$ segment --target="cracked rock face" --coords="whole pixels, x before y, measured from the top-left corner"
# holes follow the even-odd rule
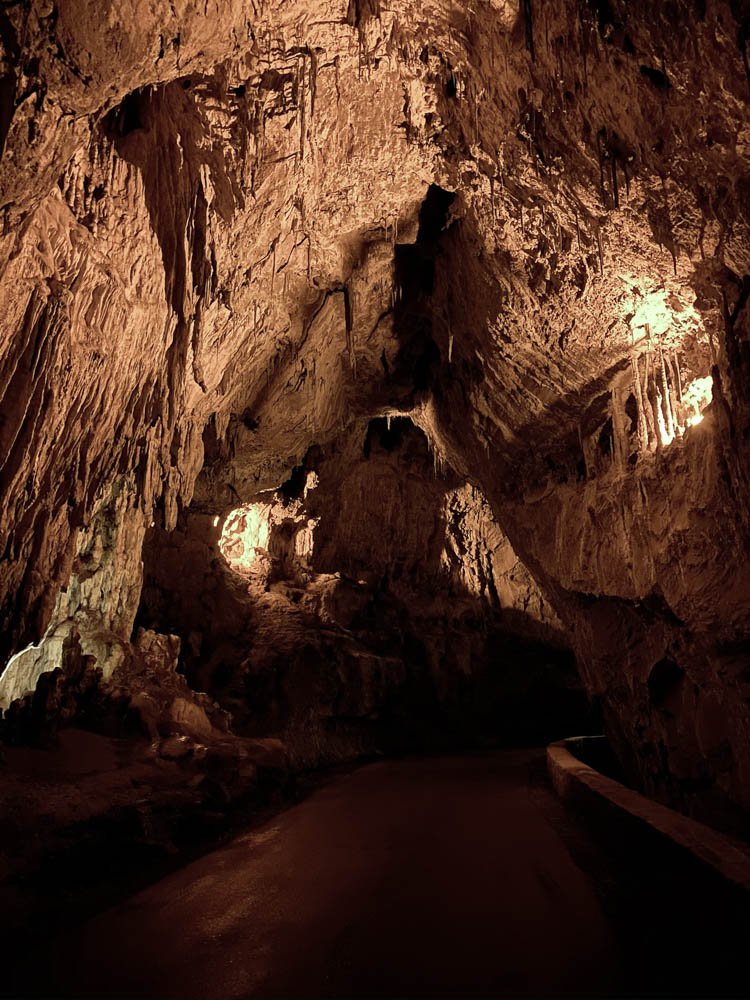
[[[0,689],[6,705],[57,663],[72,632],[107,680],[127,685],[134,626],[141,625],[181,639],[181,668],[248,729],[320,728],[321,720],[370,717],[401,700],[416,662],[419,682],[408,697],[463,705],[459,677],[486,676],[489,634],[573,648],[585,687],[601,704],[609,734],[631,780],[690,811],[747,809],[750,805],[747,636],[750,619],[747,504],[750,334],[749,6],[742,0],[504,0],[409,2],[405,0],[215,0],[211,3],[61,0],[10,6],[0,16],[0,296],[0,658],[7,667]],[[223,522],[242,505],[266,503],[279,514],[248,575],[232,575],[218,547]]]

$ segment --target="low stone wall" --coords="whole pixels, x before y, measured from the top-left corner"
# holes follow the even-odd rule
[[[710,882],[723,881],[729,890],[740,890],[737,900],[746,908],[746,919],[750,918],[750,851],[731,838],[647,798],[622,784],[600,773],[574,755],[590,741],[597,742],[599,737],[583,737],[554,743],[547,748],[547,767],[553,785],[558,795],[565,801],[580,807],[595,818],[605,836],[621,841],[626,838],[629,848],[651,852],[657,851],[702,874]]]

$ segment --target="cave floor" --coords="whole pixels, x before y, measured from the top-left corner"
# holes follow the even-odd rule
[[[412,758],[377,762],[337,776],[301,802],[54,941],[48,995],[212,998],[265,997],[552,996],[686,994],[699,983],[689,957],[700,954],[682,932],[688,926],[700,936],[695,920],[664,912],[664,897],[651,899],[632,872],[619,870],[579,819],[568,814],[546,785],[541,750],[510,750],[457,757]],[[721,992],[715,956],[708,956],[715,995]],[[653,925],[673,927],[677,940],[664,930],[655,942]]]

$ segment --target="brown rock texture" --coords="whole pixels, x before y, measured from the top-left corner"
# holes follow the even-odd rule
[[[484,497],[447,470],[438,470],[426,436],[406,417],[356,422],[348,437],[326,450],[317,446],[279,491],[266,491],[224,520],[194,511],[182,515],[175,531],[152,530],[146,539],[144,588],[139,620],[150,628],[167,629],[187,637],[183,664],[194,688],[212,692],[232,715],[234,727],[249,736],[281,736],[294,756],[306,764],[373,748],[482,743],[488,739],[545,738],[548,731],[590,725],[562,624],[494,521]]]
[[[137,626],[181,639],[180,669],[249,732],[308,731],[311,745],[334,720],[380,717],[384,705],[464,704],[459,678],[487,676],[495,635],[574,649],[587,691],[601,702],[609,734],[632,781],[689,811],[731,818],[750,807],[748,477],[750,293],[748,4],[742,0],[476,0],[471,5],[443,0],[212,0],[206,2],[35,0],[0,13],[0,300],[0,661],[5,706],[58,665],[73,634],[103,680],[158,701],[154,726],[177,721],[207,738],[201,699],[189,686],[157,696],[132,665],[152,655],[175,678],[169,641],[133,639]],[[259,572],[234,576],[218,550],[222,521],[241,506],[263,502],[277,511]]]

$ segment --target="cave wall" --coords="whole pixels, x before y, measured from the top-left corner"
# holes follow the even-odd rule
[[[733,807],[747,808],[747,724],[748,532],[744,501],[747,479],[747,233],[746,80],[735,72],[735,100],[711,89],[712,73],[700,62],[709,51],[738,65],[732,46],[744,53],[744,29],[722,19],[718,9],[659,4],[650,40],[659,39],[660,76],[647,71],[648,30],[634,7],[602,6],[595,59],[574,69],[561,64],[557,78],[573,80],[576,94],[589,95],[572,105],[552,90],[537,95],[527,135],[535,153],[536,184],[587,166],[570,162],[570,144],[557,132],[574,118],[582,136],[592,135],[598,122],[599,175],[589,175],[599,209],[582,228],[587,193],[578,185],[575,199],[516,198],[522,231],[507,218],[508,200],[497,196],[498,179],[475,194],[473,209],[442,240],[434,310],[444,318],[441,349],[445,355],[452,341],[457,377],[442,369],[427,417],[450,462],[463,459],[485,491],[518,553],[549,593],[570,629],[586,686],[603,699],[608,730],[632,782],[686,810],[747,831]],[[629,421],[622,404],[659,343],[639,342],[630,295],[634,280],[645,293],[657,287],[670,296],[673,312],[665,345],[681,326],[680,351],[712,379],[713,401],[704,420],[668,447],[616,429]],[[670,51],[662,28],[669,17],[685,26]],[[697,98],[686,80],[697,72],[703,89]],[[618,92],[598,75],[616,71]],[[492,100],[484,121],[493,144]],[[461,417],[467,407],[476,415],[471,427]],[[690,312],[703,330],[697,343]]]
[[[329,362],[334,386],[347,356],[342,291],[371,233],[381,234],[422,198],[430,159],[395,128],[403,113],[399,71],[393,66],[363,77],[360,34],[331,5],[300,47],[294,40],[308,19],[305,5],[272,4],[267,11],[189,8],[163,23],[160,14],[120,3],[89,10],[73,4],[10,11],[3,25],[9,51],[25,48],[11,87],[15,105],[4,144],[0,197],[4,212],[2,246],[3,346],[3,553],[2,595],[4,655],[42,636],[61,585],[67,583],[79,528],[86,528],[115,475],[132,474],[137,498],[134,518],[174,525],[179,501],[188,499],[202,463],[202,430],[211,414],[222,425],[234,405],[263,394],[283,360],[296,362],[311,316],[323,308],[337,341]],[[304,421],[266,462],[278,468],[312,431]],[[324,165],[328,156],[349,162],[347,190]],[[372,149],[390,150],[379,172],[371,171]],[[400,181],[396,191],[390,182],[397,162]],[[351,124],[359,118],[369,121],[365,132]]]
[[[407,414],[427,435],[437,463],[482,492],[500,529],[570,632],[586,685],[605,705],[610,732],[633,778],[687,808],[717,798],[748,807],[746,496],[748,284],[748,6],[741,0],[566,0],[555,5],[509,0],[368,3],[346,0],[223,2],[146,7],[137,0],[62,1],[7,8],[0,19],[4,57],[0,88],[0,293],[5,306],[0,322],[0,660],[49,635],[58,645],[23,666],[29,678],[53,661],[68,628],[79,628],[84,651],[117,670],[131,636],[141,577],[140,544],[148,531],[173,531],[191,502],[191,516],[216,516],[283,482],[313,446],[328,447],[359,420]],[[653,354],[652,332],[634,317],[657,294],[671,305],[665,348],[680,354],[686,375],[712,378],[714,400],[702,422],[666,448],[648,433],[634,444],[622,430],[624,384]]]
[[[377,749],[430,749],[552,739],[568,730],[588,731],[596,721],[579,681],[567,634],[550,605],[510,545],[480,493],[460,481],[450,469],[438,469],[426,436],[404,417],[359,421],[349,434],[326,449],[315,447],[279,491],[263,491],[257,498],[258,516],[224,518],[188,509],[174,531],[151,530],[144,546],[145,576],[139,624],[182,636],[184,669],[193,687],[211,692],[232,717],[235,730],[248,735],[281,737],[293,755],[308,765]]]

